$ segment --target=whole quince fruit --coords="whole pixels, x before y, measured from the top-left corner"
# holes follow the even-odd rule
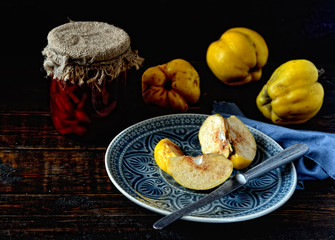
[[[164,64],[148,68],[142,75],[142,94],[143,100],[147,103],[152,103],[164,107],[170,107],[185,112],[188,108],[188,104],[196,103],[200,97],[200,78],[197,72],[190,63],[182,59],[176,59]]]
[[[324,92],[322,85],[318,82],[318,70],[312,62],[303,59],[289,61],[283,64],[276,69],[257,97],[256,102],[259,109],[263,114],[267,118],[276,124],[299,124],[307,121],[317,114],[323,104]]]
[[[233,86],[239,86],[253,81],[257,81],[261,78],[262,72],[262,67],[267,63],[268,55],[269,54],[267,45],[262,36],[253,30],[241,27],[232,28],[223,33],[220,39],[210,44],[207,51],[206,59],[209,67],[216,77],[226,84]]]

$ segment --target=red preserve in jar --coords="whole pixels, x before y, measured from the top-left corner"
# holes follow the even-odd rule
[[[127,69],[134,67],[139,68],[144,60],[138,56],[137,51],[131,50],[130,43],[130,37],[125,31],[110,24],[98,22],[72,22],[59,26],[50,31],[48,35],[48,44],[44,49],[42,53],[45,57],[44,64],[44,68],[51,79],[50,96],[50,108],[52,121],[56,129],[63,135],[70,134],[81,135],[85,135],[88,131],[91,125],[98,119],[104,118],[110,115],[117,105],[119,96],[126,84],[126,75]]]

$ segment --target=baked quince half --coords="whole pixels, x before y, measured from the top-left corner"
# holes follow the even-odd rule
[[[198,137],[201,147],[203,154],[215,153],[222,154],[232,162],[235,169],[242,169],[248,167],[256,156],[257,146],[255,140],[253,136],[245,124],[235,116],[232,116],[228,118],[225,118],[218,114],[210,116],[205,120],[200,128]]]
[[[221,184],[229,178],[233,170],[233,163],[221,154],[212,153],[195,157],[187,156],[174,157],[170,157],[167,162],[167,169],[169,173],[174,179],[178,183],[183,186],[190,189],[199,190],[207,190],[215,187]]]
[[[160,169],[172,176],[177,183],[187,188],[197,190],[207,190],[215,187],[221,184],[229,178],[233,170],[233,163],[221,154],[214,153],[202,155],[195,157],[184,155],[181,149],[175,143],[165,137],[157,143],[154,150],[154,158]]]

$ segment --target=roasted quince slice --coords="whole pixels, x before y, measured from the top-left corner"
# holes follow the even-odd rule
[[[157,143],[154,150],[154,158],[157,164],[163,171],[168,173],[167,168],[167,162],[170,157],[175,157],[182,156],[184,155],[182,151],[179,147],[178,145],[177,145],[169,139],[168,138],[164,138]]]
[[[187,156],[174,157],[170,157],[167,162],[167,169],[169,173],[174,179],[178,183],[183,186],[190,189],[199,190],[207,190],[215,187],[221,184],[229,178],[233,170],[233,163],[221,154],[211,153],[213,154],[206,154],[195,157]]]
[[[203,154],[214,153],[218,153],[224,155],[227,159],[232,151],[233,151],[231,143],[229,142],[228,133],[228,125],[226,120],[219,114],[215,114],[210,116],[206,118],[199,130],[198,138],[201,146],[201,150]]]
[[[256,142],[252,134],[244,123],[239,119],[235,116],[232,116],[228,118],[227,117],[227,121],[229,129],[229,141],[232,143],[234,151],[229,158],[233,163],[235,169],[243,169],[249,166],[255,157],[256,156],[257,148]]]
[[[247,126],[239,119],[235,115],[228,118],[225,118],[218,114],[210,116],[205,120],[200,128],[198,137],[201,147],[203,154],[214,153],[222,154],[233,162],[235,169],[242,169],[248,167],[256,156],[257,146],[254,138],[252,134],[249,130]]]

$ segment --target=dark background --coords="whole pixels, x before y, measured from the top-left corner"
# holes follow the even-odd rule
[[[203,60],[209,43],[219,38],[222,33],[229,28],[239,26],[248,27],[257,31],[265,38],[270,50],[270,60],[277,60],[281,62],[295,58],[307,58],[314,62],[329,62],[333,57],[334,48],[332,47],[335,36],[335,5],[333,0],[314,0],[294,1],[290,0],[246,1],[228,1],[218,0],[196,1],[168,0],[146,1],[103,1],[99,0],[91,1],[29,1],[7,0],[0,3],[1,13],[1,29],[2,43],[1,54],[13,59],[27,60],[31,58],[35,61],[41,58],[40,52],[47,43],[46,36],[51,29],[67,22],[69,18],[74,21],[103,21],[120,27],[126,30],[131,37],[134,48],[138,49],[144,57],[157,59],[163,61],[178,57],[182,57],[192,60]]]
[[[124,111],[130,112],[142,109],[137,114],[138,118],[126,124],[129,124],[153,115],[165,114],[171,112],[144,105],[141,98],[141,75],[146,68],[157,64],[161,64],[176,58],[183,58],[193,63],[200,75],[202,95],[198,105],[193,106],[201,112],[210,113],[212,100],[238,102],[245,115],[261,121],[267,121],[259,112],[255,103],[256,96],[276,68],[281,64],[289,60],[303,58],[310,60],[319,68],[324,68],[328,79],[334,79],[335,4],[334,0],[312,0],[294,1],[290,0],[246,1],[230,1],[216,0],[196,1],[168,0],[146,1],[43,1],[28,1],[8,0],[0,2],[1,13],[1,45],[0,54],[2,74],[0,89],[0,108],[14,110],[26,109],[48,111],[48,82],[42,67],[43,59],[41,52],[47,44],[47,35],[50,30],[69,21],[102,21],[122,28],[130,35],[133,49],[137,49],[141,57],[146,59],[143,67],[138,72],[129,74],[129,82],[132,88],[127,97],[131,104]],[[263,76],[259,82],[236,88],[227,86],[215,78],[206,65],[205,58],[208,45],[219,38],[225,30],[238,26],[251,28],[263,36],[269,48],[269,57],[267,65],[263,69]],[[26,106],[21,97],[35,98],[36,106]],[[326,101],[322,110],[335,108],[332,101]]]

